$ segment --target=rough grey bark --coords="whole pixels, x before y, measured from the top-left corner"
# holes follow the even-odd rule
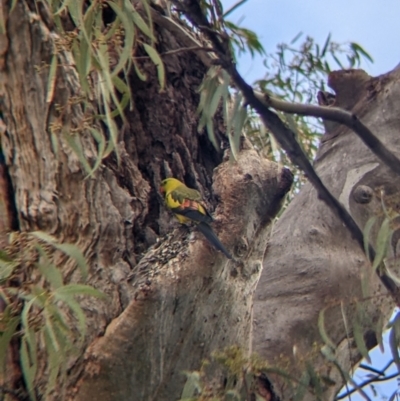
[[[292,176],[287,170],[263,159],[253,150],[244,148],[237,162],[223,161],[222,153],[215,150],[205,134],[197,134],[198,87],[207,69],[193,53],[183,53],[165,58],[167,89],[160,94],[154,65],[148,60],[142,65],[152,77],[145,83],[132,74],[130,78],[134,107],[127,115],[127,123],[122,128],[118,146],[120,165],[112,154],[93,176],[87,178],[78,158],[66,141],[61,130],[51,129],[57,122],[80,143],[86,158],[93,163],[97,150],[94,142],[84,125],[83,108],[77,99],[81,93],[72,58],[66,49],[58,47],[58,66],[54,94],[47,102],[49,65],[59,40],[45,3],[17,2],[14,11],[8,16],[9,5],[3,0],[6,34],[0,37],[1,60],[0,68],[2,110],[5,128],[1,138],[1,147],[5,160],[3,166],[10,178],[12,193],[6,199],[14,206],[5,215],[11,220],[15,218],[21,231],[41,230],[54,235],[62,242],[76,243],[86,254],[90,267],[88,283],[108,295],[108,302],[85,298],[82,302],[87,316],[88,332],[81,352],[69,360],[67,380],[47,399],[100,400],[171,400],[179,397],[183,382],[182,369],[198,369],[203,358],[226,345],[237,344],[249,349],[253,292],[259,276],[270,224],[291,184]],[[200,190],[212,209],[216,207],[214,228],[236,260],[230,261],[216,251],[197,233],[182,227],[173,231],[172,217],[164,208],[158,189],[161,179],[170,173]],[[23,387],[18,359],[18,337],[13,341],[10,357],[17,363],[11,364],[2,380],[10,390]],[[178,48],[182,45],[176,36],[157,26],[161,52]],[[42,359],[35,387],[39,398],[44,394],[48,374],[43,353],[39,353]],[[62,268],[66,283],[80,280],[79,272],[60,257],[55,262]],[[32,271],[25,271],[20,283],[30,283]],[[216,124],[216,134],[223,143],[222,127]],[[13,228],[7,221],[1,226],[2,230]],[[95,113],[98,104],[94,101],[92,106]],[[9,392],[8,399],[17,399]]]
[[[313,360],[315,353],[315,343],[322,344],[317,322],[320,311],[326,307],[326,330],[331,339],[337,344],[347,340],[341,306],[345,312],[350,330],[350,341],[356,300],[362,298],[361,283],[362,277],[369,274],[371,301],[363,304],[367,307],[370,322],[365,322],[365,331],[390,311],[390,299],[374,273],[363,252],[343,225],[317,196],[316,191],[307,183],[285,211],[274,228],[264,261],[264,267],[255,295],[253,348],[269,361],[279,364],[279,355],[291,359],[291,371],[298,375],[304,367],[304,360]],[[399,180],[361,141],[355,134],[337,124],[325,124],[328,131],[323,137],[314,166],[317,172],[332,193],[340,200],[362,229],[371,216],[377,216],[378,220],[372,233],[372,244],[384,215],[382,203],[394,213],[399,211],[398,201]],[[329,85],[336,91],[336,106],[351,110],[398,156],[400,120],[397,112],[400,87],[400,76],[397,70],[373,79],[360,70],[333,72],[329,78]],[[352,355],[348,355],[351,344],[338,347],[337,356],[346,370],[360,359],[355,349]],[[342,385],[340,377],[332,368],[326,368],[326,372],[336,381],[336,385],[326,388],[325,399],[331,399]],[[276,379],[285,400],[290,398],[291,389],[280,379]],[[397,242],[395,234],[388,256],[394,260]],[[324,366],[324,362],[320,359],[314,366]]]

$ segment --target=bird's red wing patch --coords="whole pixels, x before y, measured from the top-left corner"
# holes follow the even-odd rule
[[[198,211],[202,209],[201,205],[197,202],[193,200],[188,199],[184,199],[181,205],[181,208],[184,209],[189,209]]]

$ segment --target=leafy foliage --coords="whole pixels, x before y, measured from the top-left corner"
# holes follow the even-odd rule
[[[300,380],[288,373],[289,361],[283,358],[273,366],[263,361],[256,355],[247,357],[242,349],[236,346],[231,346],[213,354],[210,361],[204,361],[199,371],[184,373],[187,377],[180,401],[218,401],[233,400],[238,401],[253,400],[277,399],[274,394],[273,386],[267,377],[273,375],[281,379],[283,384],[292,388],[294,400],[302,400],[307,391],[313,393],[316,400],[322,399],[322,390],[326,385],[324,376],[315,371],[311,363],[302,362],[303,368]],[[222,375],[224,379],[218,382],[213,380],[217,372]]]
[[[314,39],[307,37],[300,41],[303,35],[299,34],[288,44],[279,44],[275,52],[266,54],[255,34],[247,29],[239,27],[224,19],[224,12],[210,6],[204,6],[216,31],[225,34],[229,34],[233,48],[240,54],[244,51],[266,55],[264,63],[266,70],[265,77],[255,82],[257,89],[261,92],[292,102],[313,102],[318,90],[325,90],[326,76],[335,68],[358,68],[363,60],[373,61],[371,57],[358,43],[339,44],[331,40],[330,34],[321,46]],[[229,78],[223,68],[213,66],[205,77],[200,89],[201,99],[199,107],[200,118],[199,129],[206,127],[211,142],[217,147],[213,126],[213,119],[218,109],[218,105],[222,107],[226,129],[233,157],[237,155],[240,136],[246,135],[258,150],[268,159],[277,161],[289,167],[295,174],[296,190],[304,179],[301,173],[291,163],[288,157],[261,122],[257,114],[243,104],[241,95],[235,88],[230,86]],[[310,159],[314,159],[321,134],[325,131],[320,121],[301,116],[279,113],[281,118],[296,134],[296,138]]]
[[[19,337],[21,367],[29,396],[32,400],[36,400],[35,379],[43,362],[38,357],[38,349],[44,345],[47,378],[45,396],[57,387],[61,390],[60,386],[66,374],[69,359],[82,347],[86,331],[86,319],[83,309],[75,297],[87,295],[104,299],[104,294],[89,285],[79,284],[64,284],[61,269],[53,264],[54,256],[62,254],[67,257],[65,263],[70,262],[76,263],[83,277],[87,277],[87,264],[81,251],[74,244],[61,244],[53,237],[43,232],[34,232],[30,233],[12,233],[9,249],[0,253],[0,269],[1,297],[6,306],[0,317],[1,334],[0,339],[0,371],[4,372],[7,353],[13,338]],[[23,277],[32,277],[29,281]]]
[[[128,106],[132,108],[131,95],[131,88],[127,80],[132,64],[140,79],[147,80],[147,75],[141,69],[138,58],[134,57],[136,50],[141,48],[156,67],[161,91],[165,86],[165,69],[160,56],[157,51],[149,0],[142,0],[134,4],[128,0],[92,1],[88,3],[83,0],[47,0],[60,36],[59,40],[55,42],[55,50],[49,70],[47,101],[49,104],[53,99],[57,73],[57,66],[62,65],[63,51],[70,52],[77,70],[83,96],[72,101],[81,104],[85,114],[82,120],[82,125],[66,133],[61,123],[53,122],[50,128],[54,150],[58,149],[58,137],[60,133],[75,152],[89,176],[96,171],[105,157],[115,151],[117,156],[118,129],[116,121],[118,117],[124,119],[124,111]],[[90,133],[97,144],[97,158],[92,165],[88,160],[84,153],[78,134],[86,130]],[[106,24],[103,15],[105,11],[113,14],[112,21]],[[99,103],[96,112],[91,100],[94,96]],[[107,128],[108,132],[104,134],[98,123],[103,123]],[[71,24],[75,27],[72,31]]]

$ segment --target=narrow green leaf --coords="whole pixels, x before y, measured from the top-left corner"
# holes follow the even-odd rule
[[[69,323],[66,319],[65,313],[58,306],[54,301],[54,293],[52,293],[52,297],[50,301],[45,305],[45,313],[47,313],[50,319],[52,319],[52,326],[56,335],[57,340],[60,345],[60,348],[62,348],[65,342],[64,340],[66,337],[70,337],[71,333],[71,328]]]
[[[223,18],[225,18],[231,13],[246,2],[248,1],[246,0],[240,0],[233,5],[223,14]]]
[[[119,153],[117,150],[118,134],[118,129],[114,120],[112,117],[110,107],[107,98],[107,89],[104,84],[100,82],[101,91],[103,98],[103,103],[105,111],[105,116],[104,123],[108,126],[112,147],[115,151],[117,157],[117,161],[119,165],[120,162]],[[120,110],[120,105],[117,99],[117,107],[121,115],[124,111]],[[113,93],[115,88],[112,88]],[[114,93],[111,94],[115,97]]]
[[[215,134],[214,129],[214,124],[212,119],[209,119],[207,122],[206,126],[208,135],[209,138],[212,143],[217,151],[219,150],[218,145]]]
[[[49,263],[45,265],[39,264],[37,265],[38,269],[40,272],[46,279],[51,285],[52,289],[55,289],[63,285],[63,278],[61,273],[59,269],[54,265],[50,263]]]
[[[90,45],[94,28],[96,27],[96,22],[95,24],[96,17],[100,16],[102,15],[102,11],[99,5],[96,1],[93,1],[86,10],[84,16],[82,16],[83,22],[83,27],[86,33],[86,34],[90,41],[89,44]]]
[[[50,66],[48,82],[47,89],[46,103],[51,103],[53,99],[55,86],[57,75],[57,60],[58,62],[57,54],[53,54]]]
[[[103,79],[99,83],[100,88],[103,99],[103,105],[105,109],[106,119],[106,123],[109,129],[115,151],[117,147],[118,130],[114,121],[111,116],[111,113],[109,101],[110,96],[111,96],[113,103],[117,108],[122,118],[124,118],[123,108],[121,109],[120,103],[115,93],[115,88],[112,79],[109,63],[109,57],[107,45],[101,44],[97,53],[98,59],[100,63],[101,69],[99,72]],[[116,151],[116,155],[119,163],[119,153]]]
[[[0,8],[0,33],[1,35],[5,35],[6,33],[6,19],[4,13],[4,8],[2,5]]]
[[[345,69],[343,65],[340,61],[335,54],[331,54],[332,57],[340,68],[341,69]]]
[[[311,364],[307,362],[306,365],[307,371],[310,377],[310,384],[314,390],[315,392],[316,399],[319,400],[323,398],[323,394],[324,388],[323,384],[319,376],[312,365]]]
[[[400,278],[397,274],[397,273],[392,270],[388,263],[385,263],[385,269],[389,277],[392,278],[395,283],[399,286],[400,286]]]
[[[237,390],[233,389],[226,391],[225,394],[224,401],[241,401],[242,399],[239,392]],[[197,397],[195,398],[191,398],[190,401],[194,401],[198,399]],[[256,399],[255,401],[260,401]]]
[[[376,255],[372,267],[373,270],[376,270],[386,255],[390,234],[391,236],[390,222],[388,218],[385,218],[380,228],[377,236],[376,245]]]
[[[235,116],[234,121],[234,127],[233,125],[234,130],[234,134],[231,141],[231,137],[229,137],[232,154],[233,155],[235,159],[237,159],[239,154],[240,148],[240,139],[242,135],[244,127],[247,117],[247,111],[244,107],[240,107]]]
[[[37,265],[39,271],[45,278],[50,284],[53,289],[63,286],[63,278],[61,273],[59,269],[49,261],[47,256],[44,250],[40,245],[36,245],[35,247],[40,255],[41,257],[41,261]]]
[[[30,356],[29,345],[27,341],[26,337],[22,337],[21,341],[20,354],[20,358],[22,371],[29,395],[32,400],[36,401],[36,397],[35,390],[34,381],[36,373],[36,369],[35,365],[31,363]]]
[[[79,137],[75,135],[71,135],[65,131],[63,131],[63,136],[65,140],[71,148],[74,151],[82,165],[85,171],[89,174],[92,170],[91,166],[90,165],[84,156],[82,147],[79,141]]]
[[[48,335],[45,336],[46,339],[45,342],[47,352],[47,356],[48,372],[49,372],[48,379],[46,385],[46,389],[45,396],[47,396],[51,391],[55,389],[57,382],[57,378],[59,374],[61,365],[66,362],[62,362],[60,353],[53,349],[52,344],[51,346],[51,341]]]
[[[147,76],[146,73],[142,72],[137,64],[137,63],[134,58],[133,60],[133,64],[135,71],[137,75],[141,81],[145,81],[147,80]]]
[[[372,63],[373,63],[373,59],[369,53],[365,51],[365,49],[358,44],[354,42],[353,41],[350,45],[353,50],[357,53],[359,53],[363,56],[369,61]]]
[[[182,391],[181,398],[182,399],[189,399],[195,396],[198,392],[200,395],[201,391],[200,376],[199,372],[195,371],[193,372],[184,372],[187,378],[186,382]]]
[[[327,50],[331,40],[331,34],[329,33],[322,50],[321,54],[321,58],[325,56]]]
[[[81,251],[76,245],[72,244],[56,244],[58,243],[52,245],[67,255],[76,262],[78,266],[80,269],[83,279],[86,279],[88,272],[88,266],[86,260],[86,259]]]
[[[57,243],[57,239],[53,236],[49,234],[42,231],[34,231],[30,233],[30,235],[42,241],[53,245],[53,244]]]
[[[156,37],[154,35],[154,29],[152,17],[152,8],[150,5],[150,0],[141,0],[141,2],[146,12],[146,16],[148,23],[149,28],[151,33],[152,33],[151,44],[154,47],[156,41]]]
[[[305,370],[302,375],[299,382],[296,390],[294,396],[294,401],[301,401],[304,397],[308,387],[310,380],[310,376],[307,370]]]
[[[357,348],[361,355],[371,364],[371,360],[369,354],[368,349],[366,346],[364,339],[363,330],[361,325],[358,319],[358,317],[355,317],[353,321],[353,333]]]
[[[124,27],[125,34],[124,39],[124,46],[119,59],[118,63],[112,72],[112,75],[115,76],[123,69],[125,65],[131,58],[131,53],[134,46],[135,31],[133,23],[131,19],[129,19],[126,13],[119,5],[112,1],[107,1],[107,3],[113,10],[121,21]]]
[[[371,232],[371,231],[376,221],[376,217],[374,216],[372,216],[367,222],[364,228],[363,236],[364,240],[364,251],[367,256],[368,260],[372,261],[369,253],[370,236]]]
[[[98,298],[102,298],[104,299],[108,297],[106,296],[107,295],[91,286],[82,284],[68,284],[61,287],[59,288],[53,293],[55,297],[61,296],[61,298],[68,295],[87,295],[92,296]]]
[[[67,9],[67,8],[70,4],[70,0],[64,0],[66,1],[62,2],[61,7],[53,13],[55,14],[53,15],[58,15],[62,13],[63,11]]]
[[[79,53],[79,59],[77,63],[77,66],[78,70],[82,75],[80,78],[81,84],[83,80],[85,82],[84,86],[89,88],[89,86],[87,82],[87,77],[91,69],[92,63],[92,57],[90,49],[90,45],[84,40],[80,40]]]
[[[332,340],[329,337],[329,336],[326,331],[325,324],[325,312],[327,308],[325,308],[320,311],[318,321],[318,326],[321,337],[325,344],[330,347],[334,350],[336,347]]]
[[[86,317],[80,305],[73,297],[76,294],[63,294],[55,291],[54,296],[56,300],[61,301],[73,312],[78,322],[77,328],[80,336],[80,342],[83,342],[86,334]]]
[[[371,274],[372,270],[369,265],[360,273],[361,275],[361,284],[362,294],[363,298],[368,298],[370,295],[370,288]]]
[[[20,322],[20,316],[16,316],[10,318],[7,322],[5,330],[2,333],[0,337],[0,373],[4,373],[5,366],[8,347],[13,336]]]
[[[394,327],[390,330],[389,337],[389,345],[392,353],[393,359],[395,363],[398,368],[398,369],[400,373],[400,361],[398,343],[395,329]]]
[[[304,33],[300,31],[291,41],[290,44],[294,44],[303,34]]]
[[[129,0],[125,0],[124,4],[125,4],[126,8],[130,10],[130,14],[133,21],[137,28],[150,38],[153,43],[155,40],[153,33],[149,27],[141,16],[128,1]],[[130,8],[129,6],[127,7],[128,2],[130,4]]]
[[[232,125],[232,124],[237,112],[243,98],[243,96],[241,92],[238,92],[235,96],[233,104],[233,106],[230,113],[229,114],[227,124],[227,132],[228,138],[231,133]]]
[[[83,2],[79,0],[69,0],[70,6],[68,7],[68,11],[76,27],[80,27],[83,28],[83,19],[82,6]],[[89,38],[87,38],[88,42],[90,42]]]
[[[51,126],[49,127],[51,143],[53,152],[56,156],[58,159],[59,151],[59,143],[57,133],[55,132],[54,131]]]
[[[96,141],[98,145],[98,148],[96,161],[94,165],[93,166],[92,171],[84,178],[86,179],[92,176],[94,173],[99,167],[100,166],[103,159],[106,155],[105,154],[106,141],[104,135],[96,129],[92,127],[89,127],[89,129]]]
[[[122,94],[129,93],[129,88],[126,82],[125,82],[120,78],[117,76],[113,76],[112,78],[112,82],[115,87],[118,91],[118,92]]]
[[[11,5],[9,13],[10,14],[12,13],[16,5],[17,1],[18,0],[11,0]]]
[[[383,340],[384,324],[385,318],[383,313],[381,314],[380,314],[377,322],[376,323],[374,331],[376,336],[379,347],[382,353],[384,353],[384,344]]]
[[[3,260],[0,260],[0,281],[9,278],[12,274],[14,270],[18,265],[18,263],[12,261],[8,262]]]
[[[229,87],[230,79],[230,75],[224,70],[222,70],[223,83],[222,84],[223,89],[222,93],[223,99],[223,105],[222,103],[223,113],[224,123],[227,128],[229,116],[230,96]],[[229,131],[227,129],[226,135],[228,135]]]
[[[64,253],[72,259],[76,261],[77,264],[81,271],[82,275],[86,278],[88,270],[88,268],[85,257],[81,251],[76,245],[67,243],[61,244],[57,242],[57,239],[50,235],[41,231],[36,231],[29,233],[33,236],[51,245],[55,248],[59,250]]]
[[[165,72],[164,65],[156,49],[144,43],[143,45],[146,52],[152,61],[155,65],[157,69],[158,78],[160,85],[160,92],[164,91],[165,85]]]
[[[52,345],[55,350],[58,351],[60,350],[60,346],[58,342],[57,337],[54,331],[52,319],[47,310],[45,308],[44,314],[45,318],[45,322],[44,329],[46,333],[49,337]]]
[[[200,113],[209,105],[214,90],[215,84],[214,79],[209,76],[212,72],[211,70],[216,71],[215,67],[211,67],[202,82],[198,90],[200,94],[200,99],[199,104],[197,108],[196,113],[200,115]]]
[[[220,102],[223,93],[224,87],[217,82],[215,83],[218,85],[215,89],[212,94],[210,103],[208,108],[208,112],[209,118],[213,118]]]

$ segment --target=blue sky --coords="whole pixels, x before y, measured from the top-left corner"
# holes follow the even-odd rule
[[[332,40],[340,43],[353,41],[361,45],[370,53],[374,60],[373,64],[366,62],[362,67],[371,75],[376,76],[389,71],[400,63],[400,0],[337,0],[333,1],[321,0],[249,0],[227,18],[236,23],[244,16],[240,26],[256,31],[267,53],[274,51],[277,43],[289,42],[300,32],[316,39],[319,43],[323,44],[328,34],[332,33]],[[249,83],[264,76],[263,57],[258,57],[252,60],[250,56],[244,56],[239,61],[239,69]],[[237,0],[222,0],[225,10],[237,2]]]

